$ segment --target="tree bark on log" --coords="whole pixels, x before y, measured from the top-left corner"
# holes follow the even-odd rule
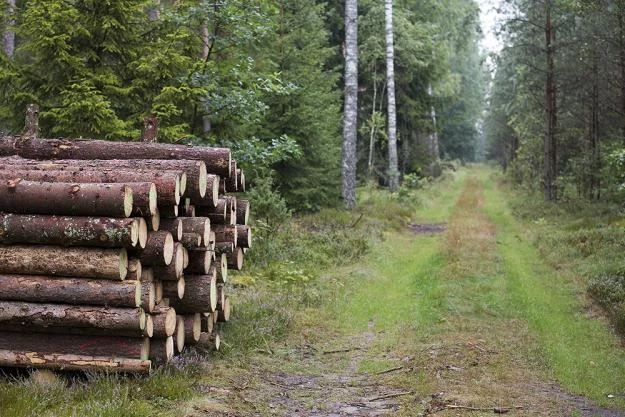
[[[151,340],[150,353],[150,360],[158,364],[164,364],[169,362],[173,358],[174,352],[174,342],[173,337],[170,336],[166,338],[156,338]]]
[[[224,284],[218,284],[217,287],[217,310],[223,309],[223,307],[225,304],[226,293]]]
[[[128,260],[128,270],[126,278],[128,280],[135,280],[139,281],[141,280],[142,270],[142,266],[139,260],[135,258],[132,258]]]
[[[226,296],[223,304],[220,309],[217,309],[217,318],[218,322],[228,322],[230,319],[230,315],[231,309],[230,300],[228,296]]]
[[[175,330],[176,322],[176,312],[174,308],[157,305],[151,315],[153,323],[153,337],[158,338],[165,338],[173,335]]]
[[[65,216],[5,214],[0,213],[0,242],[5,244],[26,243],[65,246],[88,246],[108,248],[133,248],[139,241],[140,225],[138,219],[126,218],[121,219],[113,218]]]
[[[250,226],[244,225],[236,225],[237,231],[237,239],[236,246],[244,248],[250,248],[252,244],[252,232]]]
[[[176,319],[176,327],[174,335],[174,348],[176,353],[181,353],[184,348],[185,344],[185,322],[182,316],[178,315]]]
[[[140,307],[148,313],[152,313],[155,307],[156,301],[156,290],[155,286],[153,282],[140,282],[141,288],[141,303]]]
[[[190,218],[181,218],[182,224],[183,233],[196,233],[200,235],[202,240],[202,245],[207,246],[209,241],[210,237],[211,226],[210,219],[206,217],[194,217]]]
[[[232,166],[231,171],[229,176],[225,178],[225,186],[227,191],[228,189],[228,192],[237,192],[238,190],[238,183],[239,185],[238,176],[238,172],[237,168],[236,161],[233,160],[231,166]]]
[[[216,313],[201,313],[201,332],[203,332],[212,333],[215,325],[215,320],[213,316]]]
[[[0,332],[0,350],[38,352],[44,354],[74,354],[94,356],[109,356],[148,360],[150,343],[149,338],[135,338],[108,336],[72,335],[32,333]]]
[[[198,206],[202,206],[215,207],[219,198],[220,186],[220,177],[216,175],[210,174],[207,177],[207,188],[205,196],[199,199],[195,199],[194,201]]]
[[[156,280],[167,281],[178,281],[183,274],[184,268],[184,248],[180,242],[175,242],[174,245],[172,261],[166,266],[160,266],[156,265],[152,266],[153,273]]]
[[[159,212],[161,219],[171,219],[176,218],[179,216],[180,210],[178,205],[174,205],[172,206],[159,206]]]
[[[245,176],[244,172],[240,169],[238,169],[237,172],[237,190],[244,193],[246,190],[246,183]]]
[[[185,296],[181,299],[170,299],[170,305],[175,309],[178,314],[192,314],[198,312],[211,312],[215,311],[217,303],[217,299],[216,278],[214,274],[208,275],[185,275]]]
[[[174,254],[174,241],[171,233],[164,231],[158,231],[148,233],[148,240],[144,249],[137,249],[134,251],[139,259],[141,260],[142,265],[153,266],[166,266],[171,264]]]
[[[22,326],[27,329],[51,327],[72,328],[97,328],[111,330],[128,330],[145,329],[146,321],[146,314],[141,308],[127,308],[65,305],[67,304],[44,304],[20,302],[12,302],[4,301],[0,306],[0,325],[15,326]]]
[[[202,245],[202,238],[199,234],[195,233],[184,233],[182,238],[180,242],[184,247],[190,250],[206,247]]]
[[[118,179],[123,175],[105,175],[105,173],[98,171],[80,171],[76,172],[68,171],[53,171],[25,170],[20,167],[15,167],[10,170],[0,170],[0,180],[7,181],[18,179],[34,182],[80,184],[90,183],[97,184],[101,183],[116,184],[122,184],[131,188],[133,196],[133,212],[140,216],[152,214],[156,210],[158,194],[156,184],[146,181],[149,177],[141,178],[144,181],[123,181]]]
[[[242,270],[244,259],[243,249],[240,247],[234,247],[232,252],[230,254],[226,254],[227,257],[228,269],[232,269],[238,271]]]
[[[196,146],[162,144],[158,143],[118,142],[95,140],[32,139],[23,140],[15,137],[0,138],[0,155],[5,156],[16,155],[24,158],[39,159],[80,159],[84,160],[103,159],[139,159],[194,160],[203,161],[206,165],[208,172],[228,177],[231,171],[231,151],[227,148],[212,148]]]
[[[227,264],[228,262],[226,254],[222,254],[218,258],[214,265],[216,273],[215,272],[217,283],[223,284],[228,282],[228,268]]]
[[[147,217],[146,218],[147,226],[150,231],[159,231],[161,222],[160,211],[158,207],[157,207],[156,211],[151,216]]]
[[[209,274],[212,263],[212,252],[205,250],[198,250],[194,251],[188,251],[189,263],[185,269],[185,273],[190,274],[198,275],[202,275]]]
[[[199,340],[196,346],[210,352],[214,351],[218,351],[220,348],[220,344],[221,342],[219,333],[214,333],[202,332]]]
[[[127,274],[128,257],[125,249],[73,248],[74,247],[20,245],[6,246],[0,245],[0,273],[9,274],[48,275],[85,278],[92,278],[118,280],[124,280]]]
[[[249,221],[249,209],[250,205],[248,200],[237,200],[237,206],[236,223],[242,225],[248,225]]]
[[[227,214],[228,204],[227,200],[224,198],[219,198],[216,202],[215,206],[196,206],[196,215],[199,217],[205,217],[209,218],[212,224],[226,224],[228,220]]]
[[[170,299],[183,299],[185,292],[186,282],[184,277],[180,277],[177,281],[162,281],[163,289],[163,297]]]
[[[215,253],[218,255],[225,254],[227,255],[232,253],[234,249],[235,246],[230,242],[217,242],[215,246]]]
[[[0,300],[79,305],[104,306],[133,308],[142,306],[144,297],[150,297],[150,287],[144,288],[139,281],[125,281],[93,280],[74,278],[65,278],[31,275],[0,275]]]
[[[199,340],[201,333],[201,319],[202,315],[199,313],[193,313],[195,314],[181,315],[184,321],[185,335],[185,341],[188,345],[192,345],[196,344]]]
[[[213,225],[212,229],[215,233],[216,242],[229,242],[236,246],[237,243],[238,233],[237,227],[232,225],[218,225]]]
[[[167,231],[171,233],[175,241],[180,241],[182,237],[183,231],[183,226],[181,218],[176,218],[172,219],[165,219],[161,220],[159,230]]]
[[[133,202],[132,189],[122,184],[114,183],[53,183],[24,181],[17,178],[12,180],[0,181],[0,210],[2,211],[26,214],[49,214],[83,216],[128,217],[132,214]]]
[[[37,352],[20,351],[0,350],[0,366],[41,368],[68,371],[93,371],[126,372],[140,374],[149,374],[151,367],[151,361],[147,360],[114,357],[67,354],[44,354]]]

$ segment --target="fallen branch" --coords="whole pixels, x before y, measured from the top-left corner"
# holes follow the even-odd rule
[[[390,373],[396,371],[402,370],[405,368],[402,366],[399,366],[392,368],[377,372],[376,375],[380,375]]]
[[[445,408],[448,409],[453,409],[473,411],[492,411],[496,414],[505,414],[513,410],[517,410],[524,408],[521,406],[499,407],[487,407],[483,408],[479,407],[473,407],[457,405],[446,405]]]
[[[357,347],[352,347],[354,348],[349,348],[339,349],[335,350],[323,351],[323,354],[346,353],[351,352],[351,351],[356,350],[361,350],[361,348]]]
[[[394,393],[381,396],[366,400],[369,402],[373,402],[385,399],[393,398],[408,395],[414,394],[414,392],[412,391],[406,391],[404,392]]]

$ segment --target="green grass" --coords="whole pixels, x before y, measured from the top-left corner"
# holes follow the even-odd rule
[[[603,405],[615,405],[614,401],[606,400],[606,394],[625,392],[625,354],[617,338],[602,321],[587,318],[582,300],[585,288],[578,282],[568,279],[566,275],[555,272],[545,264],[535,247],[522,238],[524,234],[520,225],[514,218],[505,201],[506,196],[498,191],[492,178],[486,181],[486,202],[485,211],[498,228],[497,237],[502,258],[503,269],[508,287],[508,300],[511,311],[528,321],[530,327],[537,335],[541,348],[556,379],[571,392],[589,397]]]

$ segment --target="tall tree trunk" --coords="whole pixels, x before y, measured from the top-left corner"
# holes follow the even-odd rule
[[[431,122],[432,126],[432,132],[429,136],[429,150],[434,163],[439,162],[440,158],[439,139],[437,131],[437,124],[436,111],[433,103],[432,102],[429,115]],[[433,89],[431,84],[429,84],[428,89],[428,95],[431,101],[432,100],[433,94]]]
[[[393,28],[393,0],[385,0],[385,27],[386,49],[387,78],[388,116],[388,143],[389,165],[389,187],[391,191],[397,191],[399,180],[397,146],[397,126],[395,94],[394,67],[394,51]]]
[[[621,79],[621,101],[622,123],[622,138],[624,146],[625,144],[625,10],[623,10],[623,6],[620,5],[618,14],[619,32],[620,63]]]
[[[6,0],[6,11],[9,17],[6,21],[3,36],[3,51],[7,57],[12,58],[14,54],[15,46],[15,32],[13,31],[13,27],[15,24],[15,20],[13,16],[15,12],[16,6],[16,0]]]
[[[368,168],[368,174],[370,178],[373,178],[373,158],[375,138],[376,129],[377,129],[375,118],[376,111],[377,89],[377,81],[376,77],[378,72],[374,69],[373,86],[373,95],[371,117],[371,123],[369,143]]]
[[[344,115],[343,141],[342,164],[342,196],[346,206],[349,210],[354,207],[356,203],[355,189],[356,185],[356,172],[357,156],[356,152],[357,132],[358,88],[358,44],[357,40],[358,22],[358,0],[346,0],[345,9],[345,92]]]
[[[545,201],[554,201],[557,197],[557,188],[555,183],[557,170],[556,166],[557,156],[557,140],[556,136],[557,124],[557,108],[555,78],[554,51],[554,45],[556,37],[552,21],[552,12],[553,4],[552,0],[546,0],[545,4],[546,10],[546,18],[545,33],[547,62],[546,97],[545,95],[546,109],[546,132],[544,140],[544,197]]]
[[[600,179],[599,174],[600,165],[599,142],[599,72],[598,63],[599,59],[598,54],[598,45],[595,43],[592,54],[593,63],[591,111],[590,128],[590,156],[591,160],[590,167],[590,178],[589,199],[599,199],[599,183]]]

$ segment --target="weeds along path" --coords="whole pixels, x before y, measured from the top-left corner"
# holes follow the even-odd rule
[[[486,169],[474,169],[457,175],[457,180],[428,191],[425,203],[416,211],[413,224],[402,233],[390,233],[373,250],[365,262],[336,272],[346,288],[321,308],[301,309],[286,341],[256,353],[243,365],[215,363],[209,376],[197,386],[205,394],[191,402],[188,415],[368,416],[443,416],[492,415],[494,411],[523,416],[625,416],[623,412],[606,407],[624,407],[623,401],[608,399],[605,394],[625,392],[625,353],[602,323],[585,318],[578,295],[584,289],[572,288],[543,266],[520,225],[507,210],[504,197]]]

